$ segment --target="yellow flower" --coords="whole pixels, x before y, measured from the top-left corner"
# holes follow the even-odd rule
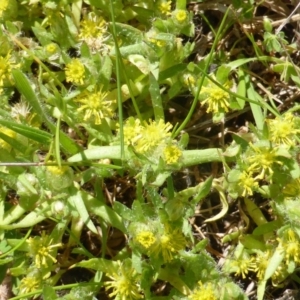
[[[292,113],[288,112],[283,115],[272,120],[271,119],[267,120],[267,122],[269,130],[269,137],[270,141],[276,144],[283,144],[287,146],[295,146],[296,143],[295,136],[296,135],[300,133],[300,129],[297,129],[296,120],[296,118]]]
[[[175,12],[174,10],[174,15],[176,20],[180,23],[182,23],[186,21],[187,19],[187,15],[188,17],[187,11],[183,10],[176,10]]]
[[[202,105],[207,103],[208,107],[206,111],[208,113],[210,112],[215,113],[224,112],[228,112],[229,108],[229,101],[230,97],[228,93],[223,89],[222,89],[210,81],[207,86],[203,87],[202,86],[201,95],[204,94],[205,97],[206,95],[206,99],[201,102]],[[229,89],[232,83],[228,82],[224,84],[224,88]]]
[[[263,280],[267,266],[269,265],[269,261],[271,257],[271,252],[269,251],[265,251],[267,252],[261,252],[255,257],[253,265],[253,271],[257,273],[257,277],[259,281]]]
[[[40,288],[40,280],[36,279],[36,277],[30,276],[29,276],[22,279],[19,287],[20,293],[20,295],[29,293],[34,291]]]
[[[141,137],[141,133],[143,129],[143,128],[139,119],[134,119],[133,117],[129,117],[131,118],[127,119],[123,128],[124,137],[124,141],[126,145],[135,145],[135,144]]]
[[[293,230],[289,228],[284,234],[283,238],[278,238],[279,243],[279,247],[285,252],[286,263],[287,265],[292,261],[299,263],[300,261],[300,247],[299,238]]]
[[[45,46],[46,51],[50,54],[54,54],[57,50],[58,49],[56,44],[55,43],[51,43]]]
[[[3,12],[7,9],[9,4],[9,0],[0,0],[0,17],[2,16]]]
[[[161,235],[157,237],[157,241],[156,242],[150,250],[155,256],[162,255],[164,262],[168,262],[172,261],[174,257],[180,250],[184,249],[186,245],[186,241],[181,231],[177,229],[173,230],[168,226],[166,226],[164,231]]]
[[[177,163],[181,156],[182,156],[182,152],[177,146],[173,145],[168,145],[163,151],[163,153],[166,163],[169,164]]]
[[[111,289],[114,291],[109,294],[109,296],[115,299],[126,300],[130,300],[141,299],[144,297],[139,293],[140,287],[136,279],[136,272],[131,268],[125,267],[120,265],[118,272],[114,272],[111,276],[107,276],[113,280],[104,282],[105,288],[107,290]]]
[[[0,125],[0,129],[1,133],[2,133],[9,137],[14,138],[15,138],[17,134],[16,133],[16,132],[11,130],[7,128],[1,127]],[[2,139],[0,137],[0,149],[5,149],[9,151],[11,149],[11,145]]]
[[[171,15],[171,7],[172,1],[161,1],[158,7],[161,13],[165,15]]]
[[[67,166],[60,166],[62,167],[56,166],[46,166],[46,168],[51,174],[60,176],[61,175],[65,174],[69,169],[69,167]],[[50,162],[49,160],[48,163]]]
[[[185,74],[183,77],[183,82],[186,86],[194,88],[196,84],[196,80],[194,76],[190,74]]]
[[[149,248],[155,243],[156,239],[154,235],[151,231],[141,231],[140,234],[139,232],[135,238],[137,242],[141,244],[144,248],[148,249]]]
[[[253,190],[257,188],[258,186],[258,181],[257,183],[254,177],[253,179],[253,174],[251,173],[252,172],[248,173],[244,171],[240,174],[239,181],[239,186],[243,189],[242,196],[244,197],[253,195]]]
[[[200,280],[198,283],[199,287],[198,286],[194,292],[193,290],[193,294],[191,294],[188,298],[192,300],[216,300],[218,299],[214,291],[215,290],[212,284],[210,283],[208,283],[204,285],[203,284]]]
[[[114,115],[113,104],[117,101],[113,100],[109,100],[107,97],[109,92],[104,92],[100,91],[89,92],[85,92],[80,96],[75,99],[75,101],[81,103],[81,107],[77,109],[79,112],[84,111],[85,113],[84,117],[84,121],[88,120],[93,119],[95,124],[97,125],[101,124],[103,119],[111,117]]]
[[[93,12],[89,16],[80,22],[80,32],[79,37],[84,40],[91,38],[97,38],[101,37],[105,33],[107,28],[107,24],[105,20],[101,17],[96,16]]]
[[[0,94],[1,94],[5,85],[6,81],[11,81],[11,73],[12,69],[19,67],[19,64],[16,64],[11,61],[11,56],[9,52],[5,57],[1,56],[0,57]]]
[[[275,163],[282,165],[282,162],[278,161],[276,151],[276,149],[269,149],[271,148],[265,146],[263,147],[254,146],[254,145],[250,143],[249,145],[253,151],[250,155],[245,158],[247,164],[249,164],[248,171],[249,172],[256,172],[261,173],[255,178],[259,179],[263,179],[267,171],[271,176],[273,174],[272,165]]]
[[[53,245],[51,245],[52,241],[45,233],[46,232],[42,232],[42,234],[40,237],[36,236],[33,238],[31,237],[25,241],[27,242],[29,249],[29,255],[33,257],[34,262],[37,268],[46,267],[50,266],[49,265],[50,259],[55,264],[57,260],[52,256],[53,250],[55,248],[61,247],[63,245],[60,243]]]
[[[150,120],[149,119],[149,124],[145,122],[141,133],[141,137],[138,140],[135,147],[137,151],[138,152],[143,154],[147,152],[152,150],[165,141],[165,139],[171,136],[170,129],[171,131],[172,126],[169,122],[165,123],[161,118],[158,122]]]
[[[243,279],[245,279],[249,271],[252,271],[255,265],[253,257],[249,258],[250,257],[244,257],[239,259],[233,260],[230,263],[231,267],[235,269],[235,275],[238,276],[242,276]]]
[[[84,82],[85,74],[85,70],[84,66],[79,59],[75,58],[76,59],[72,59],[72,61],[66,65],[65,69],[66,79],[67,82],[71,82],[77,84],[83,84]]]

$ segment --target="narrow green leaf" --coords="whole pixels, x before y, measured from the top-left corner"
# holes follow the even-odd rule
[[[47,132],[34,128],[21,124],[20,124],[13,122],[0,119],[0,124],[24,136],[30,139],[46,145],[50,144],[52,137],[52,135]]]
[[[248,74],[245,74],[244,78],[245,78],[246,87],[247,91],[247,95],[252,101],[251,100],[250,105],[256,124],[257,128],[262,131],[264,126],[264,120],[265,120],[260,103],[261,102],[263,101],[258,93],[255,91],[253,86],[250,80],[250,78]]]
[[[55,156],[58,167],[62,168],[61,167],[61,162],[60,149],[59,145],[60,145],[60,116],[57,120],[56,130],[55,137],[55,141],[54,145],[55,149]]]
[[[79,262],[72,267],[81,267],[90,269],[98,271],[102,271],[102,272],[111,274],[118,271],[119,267],[119,265],[116,261],[108,260],[101,258],[91,258],[91,259]]]
[[[198,203],[198,202],[208,195],[212,186],[213,179],[211,175],[204,183],[200,183],[199,186],[199,190],[198,188],[197,193],[194,197],[191,202],[194,205]]]
[[[98,234],[97,230],[91,219],[89,215],[86,207],[84,202],[82,198],[82,194],[78,191],[77,193],[71,196],[70,196],[68,200],[70,201],[71,205],[75,206],[82,220],[85,224],[93,233]]]
[[[40,103],[38,98],[37,98],[36,94],[32,88],[29,81],[26,77],[20,70],[14,69],[12,73],[16,85],[21,94],[24,95],[29,104],[30,104],[36,113],[42,117],[46,124],[48,126],[52,133],[55,133],[56,127],[51,121],[43,108]],[[79,146],[71,139],[64,133],[60,131],[60,142],[63,148],[69,153],[74,154],[81,150],[81,147]]]
[[[156,122],[157,122],[161,119],[164,120],[164,111],[161,98],[159,85],[155,77],[152,73],[149,74],[150,84],[149,91],[151,96],[152,104],[154,112],[154,114]]]
[[[0,133],[0,139],[4,140],[7,143],[15,150],[16,150],[22,153],[25,153],[27,149],[27,147],[25,146],[13,137],[11,137],[1,132]]]
[[[277,248],[273,254],[273,255],[269,261],[265,272],[264,279],[265,280],[267,280],[272,277],[276,270],[279,266],[283,260],[285,256],[285,252],[281,249]]]
[[[238,81],[237,94],[243,97],[247,96],[246,95],[246,88],[245,75],[244,71],[240,68],[239,67],[238,74]],[[238,103],[240,107],[240,109],[243,109],[245,105],[245,100],[240,98],[236,98],[236,100]]]
[[[102,203],[97,199],[92,197],[88,194],[84,192],[81,193],[81,194],[84,200],[87,210],[103,219],[103,221],[104,221],[116,228],[126,233],[126,229],[124,225],[123,220],[115,211],[106,205]]]

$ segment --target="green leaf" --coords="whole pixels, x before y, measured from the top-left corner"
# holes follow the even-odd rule
[[[268,263],[268,265],[265,272],[264,279],[265,280],[267,280],[272,277],[276,270],[279,266],[283,260],[285,256],[285,252],[281,249],[277,248],[276,249]]]
[[[92,197],[88,194],[84,192],[81,192],[82,197],[84,200],[87,210],[103,219],[106,222],[117,228],[123,232],[127,232],[125,227],[122,219],[114,210],[102,203],[97,199]]]
[[[77,193],[70,196],[68,200],[73,207],[74,205],[82,220],[85,224],[93,233],[98,234],[97,230],[91,219],[89,215],[80,191],[77,191]]]
[[[264,126],[265,117],[264,117],[260,103],[263,101],[259,94],[256,92],[250,80],[250,78],[248,74],[246,76],[245,74],[245,79],[247,91],[247,94],[248,98],[252,100],[250,103],[250,105],[256,124],[257,128],[262,131]]]
[[[52,139],[52,135],[47,132],[34,128],[21,124],[20,124],[13,122],[0,119],[0,124],[30,139],[46,145],[50,144],[50,143]]]
[[[208,177],[204,183],[200,183],[197,188],[196,192],[192,201],[191,200],[191,204],[195,205],[201,200],[205,198],[208,194],[209,193],[212,186],[213,178],[211,175],[210,177]]]
[[[244,71],[240,68],[239,67],[238,74],[238,81],[237,94],[243,97],[247,96],[246,95],[246,88],[245,75]],[[238,103],[240,107],[240,109],[243,109],[245,105],[245,100],[237,97],[236,100]]]
[[[46,285],[44,285],[42,294],[43,296],[43,300],[51,300],[58,299],[58,298],[54,289],[53,288],[53,287]]]
[[[41,116],[53,134],[54,134],[56,130],[56,126],[51,122],[49,118],[32,88],[29,81],[26,77],[20,70],[15,69],[11,71],[16,85],[21,94],[24,95],[27,101],[37,114]],[[60,142],[63,148],[69,153],[74,154],[81,150],[81,147],[79,146],[71,139],[64,133],[60,130]]]
[[[0,133],[0,139],[4,140],[7,143],[15,150],[16,150],[22,153],[26,153],[27,147],[18,141],[15,137],[11,137],[1,132]]]
[[[111,274],[113,273],[117,273],[118,269],[119,269],[119,265],[116,261],[108,260],[101,258],[93,258],[88,260],[82,261],[74,265],[73,267],[81,267],[90,269],[98,271],[102,271],[102,272]]]
[[[162,99],[161,97],[159,85],[155,77],[151,72],[149,75],[150,80],[150,84],[149,91],[151,96],[153,111],[154,109],[154,114],[156,122],[159,122],[160,119],[164,120],[164,111],[162,103]]]

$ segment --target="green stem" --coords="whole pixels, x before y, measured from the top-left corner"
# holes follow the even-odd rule
[[[191,108],[187,116],[180,126],[179,126],[173,135],[173,137],[175,137],[183,130],[190,120],[193,114],[198,103],[198,100],[199,96],[205,77],[206,76],[201,76],[199,85],[196,92]],[[230,10],[230,8],[228,8],[223,18],[213,44],[207,60],[207,64],[206,64],[204,69],[204,73],[207,73],[209,67],[213,57],[218,42],[222,31],[225,25],[225,22],[227,18],[227,16]]]

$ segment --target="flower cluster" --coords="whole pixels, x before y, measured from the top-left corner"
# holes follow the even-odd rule
[[[186,244],[186,240],[182,233],[179,229],[174,229],[170,226],[166,225],[162,228],[156,228],[155,224],[151,223],[155,227],[150,229],[150,225],[145,229],[140,229],[134,238],[135,243],[139,244],[145,249],[145,253],[150,256],[158,257],[162,258],[165,263],[171,262],[178,253],[179,251],[184,249]]]
[[[221,88],[214,83],[210,81],[209,82],[206,86],[203,86],[201,92],[200,96],[206,98],[200,103],[203,105],[207,105],[207,109],[206,111],[207,113],[211,112],[213,113],[228,112],[230,103],[230,96],[228,92],[225,91],[229,89],[230,89],[232,85],[230,81],[228,81],[224,84],[223,85],[224,89]]]
[[[71,62],[66,65],[65,70],[66,77],[66,81],[69,82],[76,84],[81,85],[84,83],[85,75],[85,68],[81,61],[79,59],[75,58],[76,59],[72,59]]]
[[[60,243],[52,245],[52,241],[48,235],[47,236],[45,232],[44,231],[40,237],[36,236],[33,238],[31,237],[26,241],[28,245],[29,249],[29,254],[33,259],[35,266],[40,269],[41,267],[47,268],[52,263],[56,263],[57,260],[53,257],[53,253],[54,249],[62,246],[62,244]]]
[[[278,238],[279,246],[278,246],[285,254],[285,259],[287,266],[292,261],[298,264],[300,263],[300,240],[297,234],[291,228],[287,229],[282,236],[282,237]]]
[[[291,112],[287,112],[282,116],[277,117],[274,119],[268,119],[267,121],[269,132],[269,137],[270,141],[276,145],[280,145],[278,144],[284,145],[288,147],[294,146],[296,145],[296,141],[295,136],[299,134],[300,130],[297,124],[299,124],[299,117],[295,117]]]
[[[199,280],[198,285],[199,285],[188,298],[192,300],[216,300],[218,299],[216,295],[214,286],[210,282],[205,284],[204,284],[200,281]]]
[[[248,172],[259,173],[258,177],[256,178],[260,179],[264,178],[266,174],[272,175],[273,173],[273,168],[272,170],[273,165],[277,163],[277,164],[282,165],[282,163],[278,159],[277,151],[274,147],[273,149],[268,145],[260,147],[256,145],[255,147],[252,143],[249,144],[250,148],[250,149],[249,153],[246,153],[247,159],[246,158],[248,165],[249,163]]]
[[[171,7],[172,1],[165,1],[163,0],[159,2],[158,7],[158,8],[162,15],[166,15],[167,16],[171,15]]]
[[[169,123],[165,123],[161,118],[158,122],[150,120],[149,119],[149,123],[145,122],[141,123],[140,120],[130,117],[126,122],[124,126],[124,140],[127,145],[132,145],[137,152],[141,154],[145,154],[154,156],[161,156],[163,153],[163,157],[166,163],[169,164],[177,163],[181,157],[182,153],[181,149],[177,146],[176,142],[171,139],[171,133],[170,131],[173,126]]]
[[[114,290],[108,295],[111,297],[115,297],[115,299],[128,300],[142,299],[144,297],[140,293],[140,286],[137,280],[137,275],[135,271],[127,266],[121,265],[119,262],[119,267],[117,271],[112,273],[111,275],[108,275],[111,280],[105,282],[104,284],[106,290]]]
[[[107,31],[107,23],[103,18],[103,17],[98,16],[93,13],[90,13],[89,15],[80,22],[80,27],[79,40],[85,42],[90,48],[93,52],[96,51],[102,50],[106,47],[104,43],[107,39],[105,35]]]
[[[104,92],[100,90],[96,90],[92,92],[86,90],[74,100],[82,105],[76,110],[79,112],[85,112],[83,120],[86,121],[91,121],[97,125],[101,124],[103,119],[107,118],[111,118],[114,114],[114,109],[113,105],[116,104],[116,100],[112,98],[112,100],[108,98],[109,92]]]
[[[11,84],[11,80],[12,78],[11,73],[12,69],[19,67],[19,64],[14,63],[10,53],[8,53],[5,57],[1,56],[0,57],[0,95],[3,91],[3,89],[7,84]]]

